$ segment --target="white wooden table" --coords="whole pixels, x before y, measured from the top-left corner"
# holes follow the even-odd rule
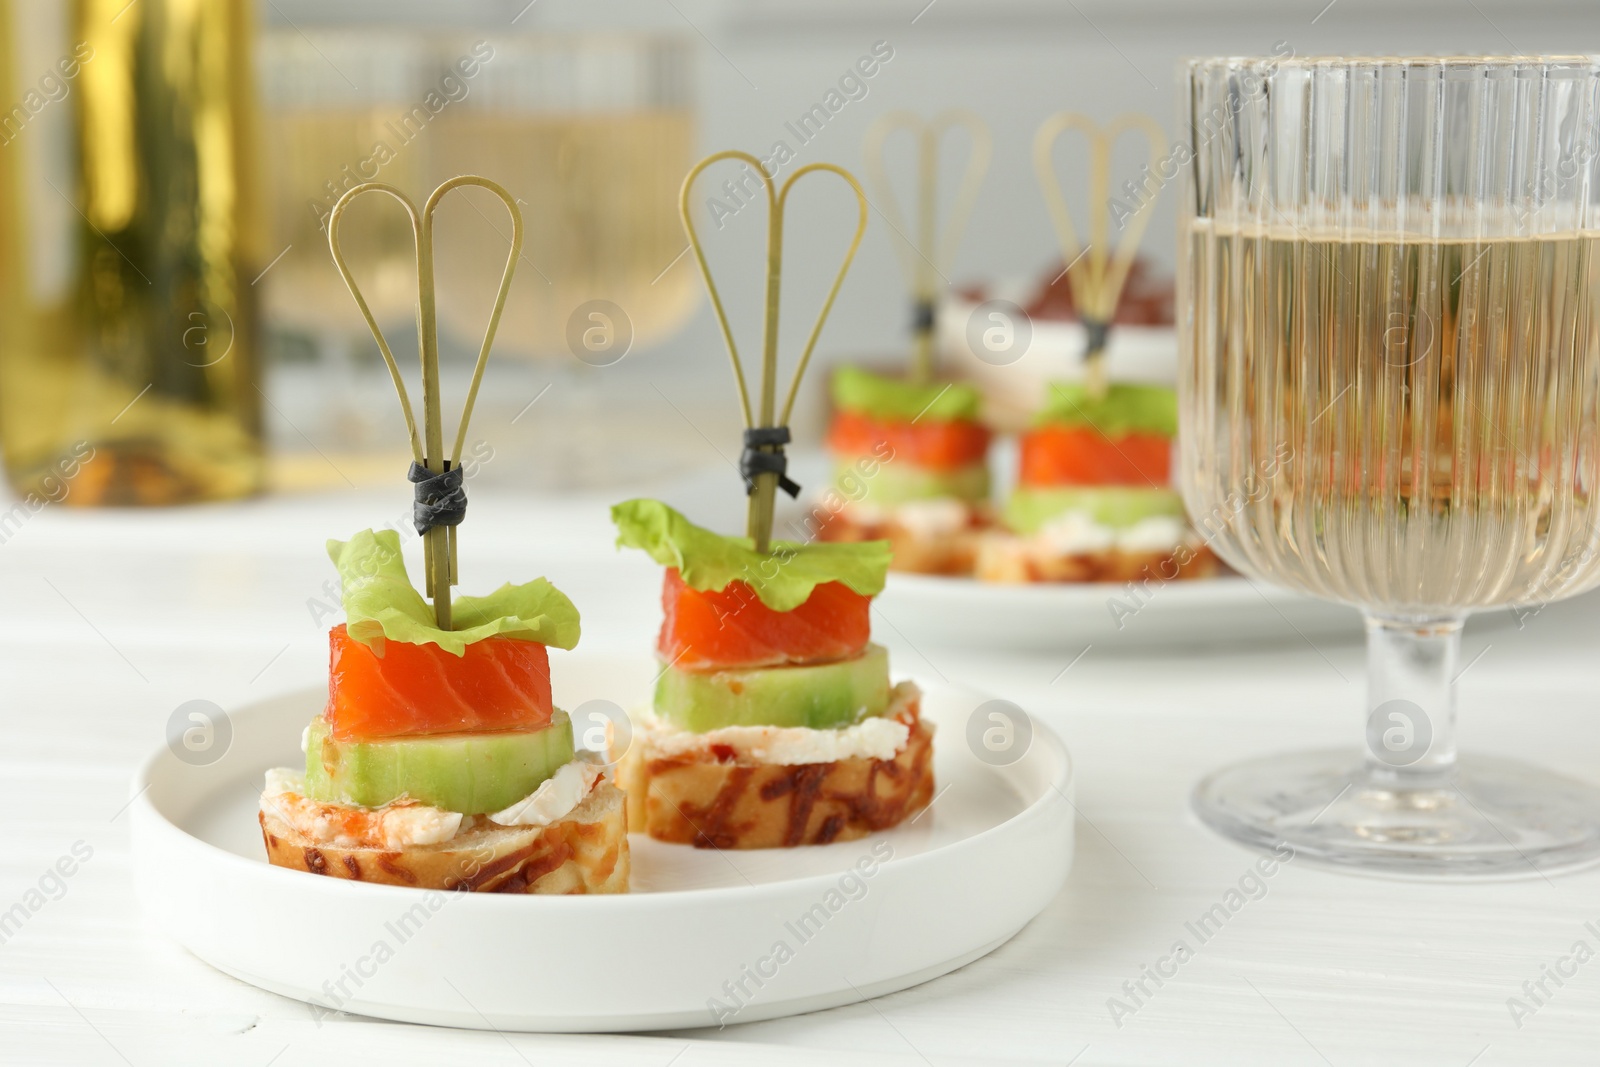
[[[1016,1063],[1417,1064],[1591,1063],[1600,1058],[1600,961],[1582,964],[1529,1015],[1515,1021],[1507,1003],[1582,942],[1600,952],[1600,873],[1493,884],[1437,885],[1347,877],[1291,861],[1202,945],[1186,927],[1241,881],[1257,857],[1211,835],[1188,814],[1185,795],[1200,773],[1246,753],[1354,741],[1362,679],[1360,646],[1323,641],[1219,653],[1160,653],[1137,659],[1091,653],[1055,681],[1076,648],[1048,659],[897,647],[899,666],[957,678],[1016,701],[1061,732],[1078,761],[1080,822],[1077,866],[1064,893],[1011,943],[959,972],[868,1004],[726,1029],[630,1036],[503,1035],[408,1026],[349,1017],[317,1023],[305,1007],[220,975],[144,925],[130,883],[124,807],[133,766],[162,741],[167,718],[179,703],[203,697],[227,708],[322,679],[326,628],[308,608],[330,576],[321,541],[404,513],[398,493],[368,493],[157,513],[42,511],[0,545],[0,712],[6,726],[0,756],[0,914],[22,902],[26,915],[0,943],[0,1064],[595,1063],[648,1065],[771,1062]],[[1463,745],[1523,756],[1576,776],[1600,777],[1600,724],[1594,720],[1600,604],[1552,605],[1522,628],[1468,635],[1461,695]],[[585,613],[585,648],[648,652],[657,614],[658,570],[636,553],[614,555],[602,499],[539,501],[482,491],[464,536],[463,585],[467,590],[544,572],[570,593]],[[1158,987],[1142,974],[1182,938],[1194,955]],[[77,852],[66,879],[46,873]],[[1112,997],[1137,1010],[1114,1020]],[[1137,1003],[1123,984],[1145,982]]]

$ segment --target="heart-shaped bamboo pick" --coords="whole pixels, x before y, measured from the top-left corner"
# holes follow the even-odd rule
[[[913,297],[913,381],[931,381],[935,368],[934,337],[939,283],[950,272],[956,250],[970,217],[991,157],[992,141],[987,125],[974,112],[956,108],[927,119],[903,109],[884,114],[869,127],[864,146],[865,167],[872,182],[879,190],[883,213],[899,239],[895,243]],[[898,200],[888,176],[883,152],[888,137],[899,130],[911,133],[917,140],[916,239],[908,236]],[[971,143],[971,151],[942,235],[939,231],[937,183],[939,164],[939,147],[944,135],[956,129],[966,129]]]
[[[1109,235],[1110,208],[1111,153],[1114,143],[1127,132],[1142,133],[1149,142],[1151,169],[1157,168],[1167,146],[1164,130],[1152,117],[1139,113],[1122,114],[1103,127],[1082,114],[1062,112],[1047,119],[1038,130],[1034,144],[1035,168],[1060,244],[1075,308],[1086,331],[1085,378],[1091,396],[1103,396],[1108,386],[1103,359],[1111,325],[1124,286],[1150,218],[1149,203],[1129,216],[1126,232],[1113,251]],[[1081,130],[1089,145],[1089,246],[1082,248],[1061,188],[1051,153],[1055,142],[1065,131]]]
[[[687,173],[680,192],[680,218],[697,261],[730,356],[746,430],[741,466],[749,499],[747,533],[758,552],[769,552],[776,492],[780,485],[793,497],[800,488],[787,478],[783,448],[789,438],[787,425],[809,360],[866,229],[869,204],[856,178],[843,168],[827,163],[815,163],[799,168],[778,188],[760,160],[744,151],[730,150],[709,155]],[[725,311],[691,215],[690,199],[694,182],[706,168],[722,160],[739,160],[758,173],[766,194],[768,213],[765,299],[759,409],[752,408],[745,372]],[[856,195],[859,212],[857,227],[800,356],[783,406],[776,408],[778,326],[785,210],[790,190],[806,174],[825,171],[839,175]]]
[[[464,516],[466,500],[459,460],[487,360],[505,305],[523,238],[523,219],[515,200],[502,186],[484,177],[465,175],[449,179],[432,192],[420,212],[406,195],[388,183],[365,183],[348,190],[332,208],[328,229],[331,255],[373,335],[392,378],[406,422],[414,461],[408,477],[415,491],[414,522],[424,539],[427,596],[431,597],[438,628],[451,630],[451,586],[457,583],[458,565],[456,527]],[[439,202],[450,190],[469,185],[487,189],[505,202],[512,219],[511,248],[471,380],[451,452],[444,456],[439,373],[433,250],[433,216]],[[343,213],[356,198],[368,192],[383,192],[401,203],[411,220],[415,241],[418,284],[418,332],[424,412],[422,435],[395,357],[349,269],[340,247],[339,229]]]

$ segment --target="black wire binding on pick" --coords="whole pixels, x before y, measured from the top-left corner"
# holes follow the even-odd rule
[[[912,330],[914,335],[920,335],[932,333],[935,327],[937,310],[934,301],[920,300],[913,303],[912,312]]]
[[[747,495],[754,493],[756,476],[763,473],[777,473],[779,487],[794,499],[802,487],[787,476],[787,458],[782,448],[792,440],[788,426],[747,428],[744,432],[744,447],[740,461],[740,472],[746,485]],[[775,451],[761,451],[762,446],[773,446]]]
[[[1085,359],[1101,351],[1106,347],[1111,329],[1111,323],[1087,319],[1083,319],[1082,324],[1086,333]]]
[[[435,526],[458,526],[465,517],[467,499],[463,484],[464,468],[453,467],[447,459],[443,473],[433,473],[424,466],[413,462],[408,470],[407,479],[414,484],[413,522],[418,534],[424,534]]]

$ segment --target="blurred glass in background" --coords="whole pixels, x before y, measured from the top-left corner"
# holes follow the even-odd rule
[[[595,456],[607,452],[593,409],[599,409],[598,367],[678,330],[694,308],[698,293],[690,271],[662,272],[685,247],[676,212],[677,191],[693,148],[689,45],[681,39],[640,34],[475,33],[466,27],[364,25],[354,19],[339,25],[270,24],[264,28],[261,54],[272,265],[261,281],[275,356],[268,386],[283,422],[281,478],[291,485],[393,478],[404,449],[387,375],[327,251],[326,216],[343,192],[369,180],[397,186],[419,205],[438,183],[461,173],[481,173],[503,184],[523,206],[525,245],[496,342],[497,363],[475,422],[496,436],[495,448],[541,453],[545,471],[571,469],[549,462],[552,447]],[[448,389],[475,356],[504,264],[511,226],[501,204],[470,188],[442,202],[434,219],[440,336]],[[400,205],[374,196],[351,207],[340,229],[347,256],[401,363],[415,362],[415,263],[411,225]],[[561,400],[538,409],[536,419],[515,417],[554,378],[561,378]],[[610,334],[601,351],[573,350],[573,323]]]
[[[250,282],[264,263],[257,221],[251,7],[243,0],[80,0],[67,4],[0,0],[0,232],[0,433],[8,478],[23,497],[83,504],[164,504],[239,497],[256,491],[264,481],[256,361],[257,308]]]

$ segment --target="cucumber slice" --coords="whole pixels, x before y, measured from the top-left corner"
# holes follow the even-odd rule
[[[887,651],[879,645],[869,645],[859,656],[840,662],[810,666],[789,666],[697,672],[666,668],[657,684],[654,701],[655,713],[683,729],[697,734],[728,726],[803,727],[821,729],[850,725],[864,718],[884,715],[889,705],[890,690]]]
[[[849,500],[887,506],[935,498],[951,497],[970,502],[987,500],[990,494],[990,474],[986,463],[978,463],[948,471],[934,471],[893,462],[879,464],[871,475],[864,474],[854,462],[842,461],[836,465],[834,487]]]
[[[313,800],[377,807],[406,795],[421,803],[464,814],[483,814],[499,811],[527,796],[574,756],[574,742],[567,714],[557,709],[548,725],[538,730],[393,738],[360,742],[339,742],[328,736],[327,722],[320,716],[311,722],[306,745],[306,795]]]
[[[1129,527],[1144,519],[1159,516],[1184,517],[1186,513],[1181,497],[1176,491],[1163,488],[1105,486],[1043,489],[1017,488],[1005,506],[1004,518],[1006,525],[1016,532],[1026,535],[1035,533],[1056,517],[1071,511],[1083,511],[1096,523],[1115,528]]]

